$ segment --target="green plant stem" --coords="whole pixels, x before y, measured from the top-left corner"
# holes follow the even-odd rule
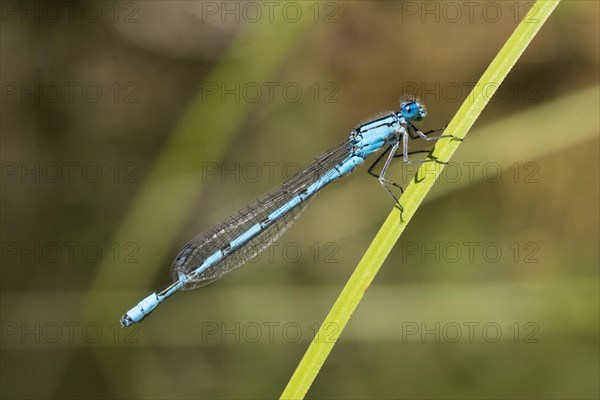
[[[324,321],[281,396],[282,399],[300,399],[304,397],[346,325],[384,261],[441,172],[443,166],[436,163],[425,163],[421,167],[401,198],[404,209],[403,220],[400,224],[400,212],[397,208],[391,212],[366,252]],[[482,76],[447,128],[444,134],[464,138],[481,112],[528,45],[557,5],[559,1],[538,0],[518,26]],[[448,161],[460,144],[460,140],[448,139],[441,139],[435,149],[432,156],[439,160]]]

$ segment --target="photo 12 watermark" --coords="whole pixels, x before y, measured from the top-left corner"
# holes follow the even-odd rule
[[[57,162],[47,162],[5,161],[0,164],[1,168],[0,179],[1,183],[36,184],[53,184],[57,183],[68,184],[93,184],[106,181],[118,184],[136,184],[140,182],[140,167],[137,162],[129,161],[117,161],[109,164],[93,161],[68,160]]]
[[[1,343],[5,346],[33,346],[37,345],[48,346],[60,346],[106,344],[134,344],[139,342],[139,324],[126,330],[122,329],[118,323],[107,325],[92,321],[15,321],[7,320],[0,323]]]
[[[424,23],[474,23],[483,21],[489,23],[499,23],[507,20],[518,24],[522,19],[526,23],[533,23],[537,21],[536,16],[539,10],[539,6],[535,5],[535,1],[422,1],[404,1],[400,3],[401,9],[401,23],[415,22]]]
[[[140,85],[133,81],[115,81],[109,82],[89,81],[4,81],[1,84],[1,101],[5,104],[12,104],[16,103],[23,104],[93,104],[105,102],[119,104],[136,104],[140,102],[139,94]]]
[[[401,243],[401,261],[405,263],[409,262],[454,264],[459,262],[472,264],[479,263],[489,263],[494,264],[502,262],[510,262],[516,264],[536,264],[540,262],[540,245],[534,241],[504,243],[493,241],[479,241],[475,241],[423,242],[405,241]]]
[[[268,23],[272,24],[281,21],[289,23],[311,22],[317,24],[331,24],[340,22],[340,6],[337,2],[325,1],[223,1],[203,1],[198,3],[200,7],[199,14],[202,22],[237,23],[253,24],[258,23]]]
[[[409,93],[422,100],[425,104],[434,103],[462,103],[463,101],[474,102],[473,89],[480,89],[483,97],[491,103],[494,103],[505,100],[515,103],[526,103],[528,104],[540,102],[540,92],[541,84],[535,81],[519,82],[505,82],[502,84],[494,82],[483,84],[479,82],[428,82],[406,81],[401,84],[402,93]]]
[[[309,341],[330,343],[335,341],[336,334],[340,329],[338,325],[334,323],[328,323],[321,329],[321,323],[316,322],[308,324],[294,321],[271,321],[255,322],[251,321],[245,322],[234,321],[230,322],[224,322],[208,321],[201,324],[201,343],[208,343],[232,344],[243,343],[296,343]]]
[[[97,0],[75,1],[9,1],[0,1],[0,22],[5,23],[39,23],[50,24],[67,23],[71,24],[83,22],[93,24],[104,22],[111,22],[115,24],[134,24],[140,22],[140,6],[138,2],[132,1],[103,1]]]
[[[524,322],[501,323],[494,321],[479,322],[469,321],[427,322],[405,321],[401,323],[401,342],[406,343],[410,342],[431,343],[497,343],[501,341],[509,341],[515,343],[540,343],[539,334],[540,328],[538,324],[530,321]]]
[[[140,262],[140,247],[137,242],[131,241],[110,243],[90,241],[49,241],[45,242],[37,241],[33,242],[19,241],[1,241],[0,245],[1,251],[1,260],[4,265],[13,263],[20,264],[30,263],[37,264],[67,264],[96,263],[103,259],[110,260],[116,264],[136,264]]]
[[[270,103],[282,102],[291,103],[299,103],[302,99],[316,103],[340,103],[339,94],[340,89],[338,84],[334,82],[318,82],[304,83],[292,81],[281,82],[275,81],[256,82],[252,81],[245,82],[235,81],[203,81],[200,87],[201,102],[238,103],[256,103],[260,101]]]
[[[401,171],[402,179],[405,181],[412,178],[419,172],[418,180],[431,176],[436,175],[435,182],[454,183],[462,182],[475,183],[481,182],[491,184],[510,181],[515,184],[536,184],[540,182],[540,168],[538,163],[532,161],[522,162],[515,162],[509,166],[504,166],[500,162],[490,161],[483,162],[477,161],[467,161],[459,162],[449,161],[442,170],[440,163],[426,163],[422,166],[418,164],[403,164]]]

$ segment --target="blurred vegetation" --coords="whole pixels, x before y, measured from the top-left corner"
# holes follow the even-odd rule
[[[271,22],[263,5],[260,19],[236,2],[240,12],[221,16],[223,2],[141,2],[115,3],[3,2],[0,35],[2,196],[1,201],[2,269],[0,278],[2,335],[0,394],[2,398],[261,398],[278,396],[327,311],[393,204],[364,169],[325,190],[300,220],[268,253],[217,283],[193,292],[177,294],[135,330],[122,330],[115,325],[122,312],[169,280],[168,266],[183,244],[282,180],[282,166],[301,165],[344,138],[352,128],[374,114],[397,107],[401,93],[414,90],[428,105],[429,115],[421,125],[427,130],[447,123],[525,12],[526,2],[479,2],[470,19],[465,7],[460,18],[443,2],[380,2],[300,3],[304,16],[293,24],[282,17],[283,2]],[[413,219],[316,380],[308,397],[505,398],[597,398],[599,367],[598,324],[599,207],[599,3],[591,1],[563,1],[503,84],[456,155],[463,178],[441,182]],[[256,102],[249,91],[237,99],[210,93],[220,84],[264,88]],[[215,165],[238,171],[257,163],[263,176],[210,173]],[[496,342],[480,330],[486,324],[500,327],[503,336]],[[74,178],[49,179],[54,164],[64,173],[73,165]],[[102,98],[91,102],[82,87],[101,87]],[[298,100],[278,89],[286,85],[303,89]],[[95,182],[83,166],[98,165],[103,176]],[[456,343],[450,339],[456,323],[464,334]],[[503,251],[499,259],[480,250],[485,247]],[[397,181],[406,181],[405,169],[396,164]],[[272,100],[265,91],[265,81],[276,85]],[[102,10],[97,20],[82,10]],[[56,84],[64,90],[57,99],[51,93]],[[472,258],[465,243],[477,243]],[[472,341],[466,324],[477,327]],[[477,163],[470,177],[465,163]],[[65,88],[75,86],[72,102]]]

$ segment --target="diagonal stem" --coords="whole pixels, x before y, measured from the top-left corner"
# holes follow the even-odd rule
[[[400,211],[396,208],[391,212],[366,252],[324,321],[281,396],[282,399],[300,399],[304,397],[346,325],[384,261],[443,169],[443,165],[436,163],[433,168],[425,163],[419,170],[414,180],[410,183],[402,197],[402,203],[404,207],[403,223],[399,223]],[[445,133],[463,139],[490,99],[549,16],[558,4],[558,0],[538,0],[532,7],[484,73],[449,125]],[[457,149],[461,141],[442,139],[436,146],[433,155],[436,159],[447,162]]]

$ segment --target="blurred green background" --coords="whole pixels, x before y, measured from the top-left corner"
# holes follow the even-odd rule
[[[531,2],[168,2],[3,2],[1,12],[1,236],[1,398],[271,398],[279,395],[339,292],[394,204],[364,168],[322,192],[296,225],[256,260],[208,287],[175,295],[139,326],[123,331],[117,319],[141,299],[170,281],[169,263],[188,240],[234,212],[343,139],[356,125],[382,111],[395,109],[403,92],[418,94],[428,106],[429,116],[419,125],[425,130],[443,126],[468,96],[469,91],[526,12]],[[307,395],[314,398],[599,398],[599,329],[599,2],[566,0],[560,4],[501,87],[457,153],[456,159],[422,206],[386,262]],[[411,170],[397,162],[392,169],[395,181],[407,182]]]

